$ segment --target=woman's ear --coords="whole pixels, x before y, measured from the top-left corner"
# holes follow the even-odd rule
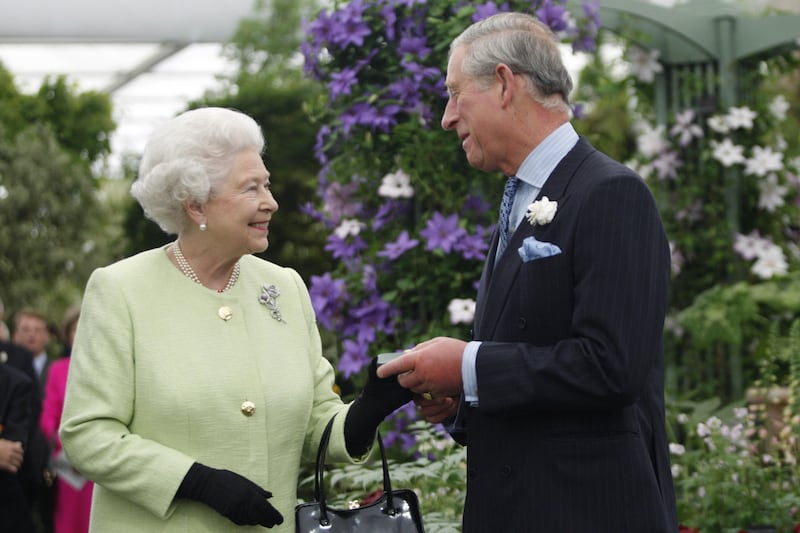
[[[205,213],[204,206],[197,202],[191,201],[186,201],[183,205],[184,209],[189,217],[194,223],[198,225],[206,223],[206,217]]]

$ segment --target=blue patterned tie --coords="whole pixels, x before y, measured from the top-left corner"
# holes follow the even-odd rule
[[[506,247],[509,236],[509,218],[519,180],[516,176],[510,176],[505,185],[500,211],[498,224],[499,228],[499,242],[496,256],[496,260],[500,257]]]

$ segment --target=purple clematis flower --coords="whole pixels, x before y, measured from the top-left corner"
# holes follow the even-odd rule
[[[343,239],[334,234],[330,234],[327,239],[325,250],[330,252],[335,259],[350,259],[356,257],[359,252],[367,248],[365,241],[359,236],[352,237],[352,239],[348,238]]]
[[[346,339],[343,344],[343,354],[339,361],[338,366],[344,377],[347,378],[360,371],[362,367],[369,363],[368,351],[368,347],[367,343],[362,342],[350,339]]]
[[[475,12],[472,16],[472,21],[475,22],[482,20],[498,13],[500,10],[497,5],[494,1],[490,1],[480,5],[475,6]]]
[[[432,49],[426,46],[426,38],[423,36],[405,36],[400,39],[400,42],[398,48],[398,53],[401,57],[407,54],[416,58],[423,59],[430,54]]]
[[[475,213],[479,215],[487,212],[491,209],[492,205],[485,199],[479,195],[473,194],[469,194],[465,200],[464,205],[464,209]]]
[[[479,260],[485,260],[488,247],[488,242],[483,234],[484,232],[479,228],[475,235],[468,235],[465,230],[463,234],[456,243],[453,248],[456,251],[461,252],[463,257],[468,260],[472,259]]]
[[[331,80],[328,86],[330,97],[332,102],[342,95],[349,95],[353,86],[358,82],[358,68],[347,67],[339,71],[331,74]]]
[[[314,153],[317,160],[323,165],[328,162],[328,158],[325,152],[325,145],[332,131],[329,125],[325,124],[320,127],[317,133],[314,149]]]
[[[458,239],[464,236],[465,232],[458,224],[458,216],[455,214],[445,217],[438,211],[426,222],[426,227],[420,231],[420,235],[426,239],[426,250],[434,250],[438,248],[447,253],[451,252]]]
[[[563,5],[555,5],[552,0],[544,0],[539,8],[536,12],[537,17],[545,24],[550,27],[553,32],[557,32],[565,30],[568,26],[567,21],[567,12]]]
[[[418,245],[419,241],[415,239],[411,239],[407,230],[403,230],[396,241],[392,242],[386,244],[383,250],[378,252],[376,256],[387,258],[392,261],[397,260],[402,254]]]
[[[331,220],[334,224],[338,224],[343,218],[352,217],[358,214],[361,207],[361,203],[353,200],[359,185],[354,181],[347,184],[343,184],[338,182],[332,182],[325,188],[323,197],[324,203],[324,209],[329,215]]]
[[[342,48],[352,45],[356,47],[361,47],[364,43],[364,38],[371,34],[371,30],[363,18],[363,14],[367,7],[362,0],[352,0],[343,8],[334,14],[336,21],[331,30],[331,37],[328,42],[333,45],[337,45]]]
[[[370,343],[375,341],[377,332],[390,333],[393,331],[391,323],[393,317],[396,313],[393,309],[390,304],[383,300],[378,293],[372,293],[367,300],[350,310],[350,317],[352,320],[344,329],[343,333],[347,336],[355,335],[359,342]]]
[[[390,84],[388,94],[392,97],[397,99],[405,103],[407,107],[413,107],[420,99],[418,82],[410,78],[403,78]]]
[[[380,12],[382,17],[384,21],[384,25],[386,32],[386,36],[389,41],[393,41],[395,38],[395,24],[397,20],[395,11],[394,6],[390,4],[387,4],[381,8]]]
[[[347,291],[344,279],[336,279],[331,276],[330,272],[327,272],[321,276],[312,276],[310,280],[309,294],[311,299],[312,306],[321,325],[327,329],[333,329],[335,319],[341,312],[343,304],[347,298]]]

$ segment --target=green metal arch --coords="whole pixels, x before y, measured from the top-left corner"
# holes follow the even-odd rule
[[[732,60],[737,62],[759,55],[769,55],[793,46],[800,35],[800,14],[776,13],[757,15],[749,12],[738,3],[726,2],[719,0],[695,0],[669,8],[652,4],[644,0],[600,0],[599,8],[603,26],[615,32],[634,30],[648,36],[651,42],[639,42],[643,47],[660,49],[663,64]],[[720,31],[728,31],[731,35],[721,36]]]

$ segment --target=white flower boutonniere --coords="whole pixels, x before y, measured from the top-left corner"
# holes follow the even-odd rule
[[[259,302],[270,310],[271,315],[275,320],[286,323],[282,316],[280,308],[277,302],[277,298],[280,294],[280,290],[273,284],[268,285],[263,285],[259,298]]]
[[[550,223],[553,219],[556,213],[558,202],[556,201],[550,201],[546,195],[539,200],[528,205],[526,216],[531,225],[544,225]]]

